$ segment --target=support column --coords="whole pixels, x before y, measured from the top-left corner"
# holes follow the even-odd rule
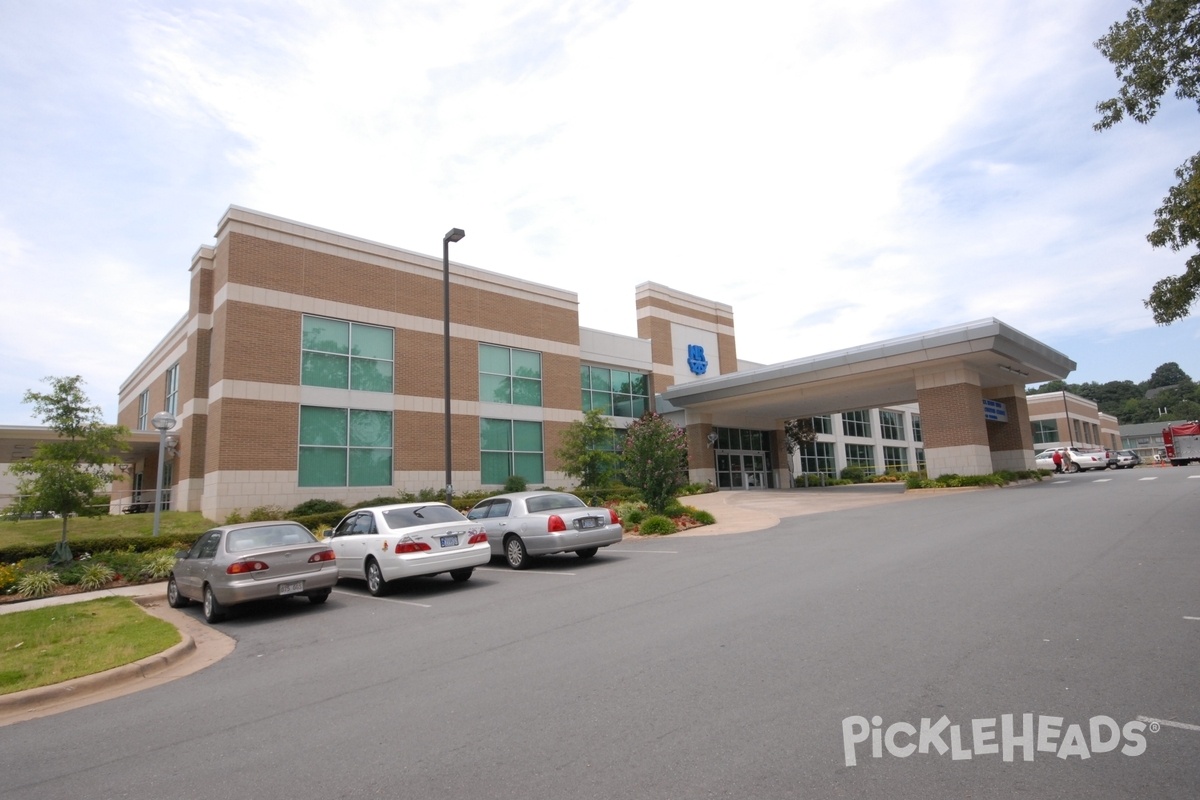
[[[981,475],[993,472],[990,443],[983,410],[983,395],[978,375],[970,370],[961,368],[917,376],[916,381],[927,472],[932,479],[944,474]]]
[[[998,471],[1002,470],[1017,471],[1034,469],[1034,447],[1028,406],[1023,385],[1014,385],[984,390],[984,397],[1004,404],[1008,421],[1002,422],[989,420],[985,422],[989,440],[993,470]]]

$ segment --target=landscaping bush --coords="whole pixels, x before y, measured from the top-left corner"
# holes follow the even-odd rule
[[[347,509],[344,504],[338,501],[319,499],[311,499],[296,506],[288,512],[287,518],[292,519],[319,514],[335,512],[343,512]]]
[[[52,593],[61,583],[57,573],[47,568],[25,573],[17,583],[17,594],[23,597],[32,598],[43,597]]]
[[[710,512],[688,507],[686,509],[690,517],[697,522],[703,525],[710,525],[716,522],[715,518]]]
[[[666,535],[675,533],[677,529],[676,525],[669,517],[661,515],[653,515],[646,517],[640,526],[639,531],[642,535]]]
[[[504,484],[504,492],[507,493],[521,492],[526,491],[528,485],[526,479],[518,475],[509,475]]]
[[[92,562],[83,567],[81,576],[78,585],[85,591],[93,591],[102,588],[114,579],[115,574],[112,568],[103,562]]]
[[[865,471],[862,467],[855,465],[850,465],[842,469],[840,476],[841,479],[853,483],[861,483],[865,481],[866,477]]]

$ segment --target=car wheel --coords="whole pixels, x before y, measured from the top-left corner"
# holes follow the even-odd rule
[[[577,556],[582,559],[589,559],[593,557],[597,554],[599,547],[590,547],[588,548],[584,548],[576,551]]]
[[[308,598],[310,602],[315,605],[319,605],[325,603],[330,596],[331,590],[326,590],[322,592],[309,595]]]
[[[167,598],[169,606],[177,609],[187,607],[191,601],[180,593],[175,577],[171,575],[168,582],[167,591]]]
[[[526,548],[519,536],[512,535],[505,541],[504,548],[506,561],[511,568],[517,570],[526,569],[529,565],[529,556]]]
[[[456,582],[464,582],[469,580],[473,573],[473,568],[463,568],[463,569],[450,570],[450,577]]]
[[[1071,473],[1077,473],[1081,471],[1080,464],[1072,462],[1068,470]]]
[[[366,568],[366,579],[369,592],[374,596],[378,597],[387,594],[388,590],[388,583],[384,578],[380,567],[377,561],[372,558],[368,560]]]
[[[219,602],[210,586],[206,584],[204,588],[203,603],[204,615],[207,622],[214,623],[221,621],[225,618],[226,612],[224,608]]]

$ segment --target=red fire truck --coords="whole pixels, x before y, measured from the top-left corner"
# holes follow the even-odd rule
[[[1200,422],[1193,421],[1176,425],[1170,425],[1163,429],[1163,436],[1166,458],[1173,466],[1180,466],[1200,461]]]

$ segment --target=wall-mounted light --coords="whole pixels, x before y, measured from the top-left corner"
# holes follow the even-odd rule
[[[710,432],[707,436],[707,444],[710,449],[715,446],[720,436],[715,432]]]

